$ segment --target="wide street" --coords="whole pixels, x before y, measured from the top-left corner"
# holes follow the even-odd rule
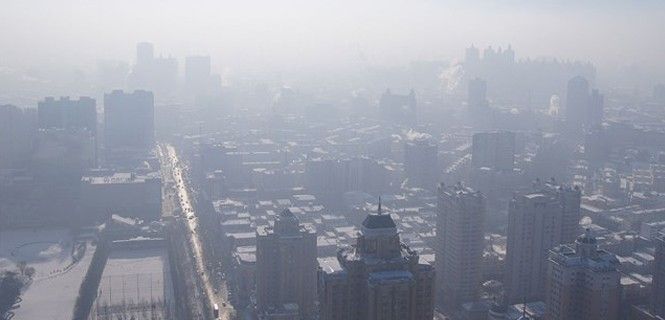
[[[159,153],[162,158],[162,165],[167,164],[169,168],[162,168],[162,170],[168,170],[171,174],[173,179],[175,191],[174,195],[180,206],[182,219],[186,219],[188,227],[191,250],[196,265],[195,268],[203,286],[203,292],[209,300],[209,304],[212,308],[216,303],[220,310],[219,319],[232,319],[235,312],[228,300],[228,295],[227,284],[225,280],[217,281],[221,288],[214,288],[212,277],[217,275],[211,274],[205,266],[203,247],[200,236],[198,232],[198,219],[190,197],[190,190],[187,184],[187,180],[183,171],[187,169],[178,157],[175,148],[168,144],[161,144]]]

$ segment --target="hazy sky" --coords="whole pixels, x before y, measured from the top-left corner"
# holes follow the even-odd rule
[[[0,65],[61,63],[93,66],[96,59],[133,59],[135,42],[148,41],[155,43],[156,52],[181,57],[190,54],[211,54],[216,65],[258,66],[262,65],[287,67],[296,64],[313,65],[357,61],[361,51],[372,64],[400,64],[415,59],[454,58],[462,56],[464,47],[472,43],[482,47],[512,44],[520,57],[539,57],[543,56],[590,60],[602,66],[635,63],[662,68],[665,51],[665,0],[588,0],[532,1],[528,0],[482,1],[455,0],[407,1],[394,0],[372,1],[333,0],[327,1],[304,0],[280,1],[255,0],[245,1],[106,0],[101,1],[65,0],[2,0],[0,6]]]

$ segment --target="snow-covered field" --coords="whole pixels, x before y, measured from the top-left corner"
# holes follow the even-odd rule
[[[166,250],[158,248],[136,249],[131,250],[115,249],[111,252],[104,271],[100,285],[100,295],[97,302],[100,306],[107,305],[120,305],[124,302],[131,303],[170,300],[172,296],[171,291],[171,285]]]
[[[74,237],[65,229],[27,229],[21,230],[0,231],[0,270],[15,269],[15,264],[24,261],[36,271],[33,281],[21,295],[20,307],[14,311],[16,319],[70,320],[79,289],[81,283],[94,254],[95,247],[89,244],[85,245],[85,252],[80,261],[74,262],[72,255],[74,243]]]

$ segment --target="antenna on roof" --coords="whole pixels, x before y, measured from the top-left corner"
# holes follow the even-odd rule
[[[381,196],[379,196],[378,199],[378,215],[382,215],[381,199]]]

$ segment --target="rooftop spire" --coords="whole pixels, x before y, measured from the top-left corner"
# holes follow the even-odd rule
[[[381,199],[380,195],[378,198],[378,215],[382,215]]]

